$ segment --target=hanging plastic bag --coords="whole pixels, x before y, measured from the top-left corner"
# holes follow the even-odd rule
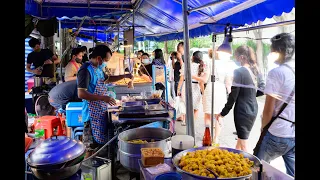
[[[175,100],[174,107],[176,111],[176,116],[177,118],[181,116],[180,115],[187,113],[186,112],[186,108],[184,102],[182,101],[180,96],[176,96],[178,97],[175,97]]]

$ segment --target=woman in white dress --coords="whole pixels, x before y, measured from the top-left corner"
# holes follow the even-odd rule
[[[204,83],[205,87],[202,100],[203,104],[203,108],[204,114],[205,125],[210,125],[211,120],[212,98],[212,84],[211,80],[212,68],[212,61],[208,61],[205,63],[203,75],[199,77],[200,76],[192,76],[193,80],[198,80],[201,84]],[[224,106],[227,101],[227,92],[225,82],[226,77],[226,73],[224,73],[224,68],[222,67],[217,67],[217,63],[215,63],[215,73],[214,96],[214,119],[220,112],[220,111]],[[220,134],[222,126],[222,121],[215,121],[214,128],[213,146],[218,144],[218,138]],[[212,49],[209,50],[209,56],[211,60],[212,58]],[[215,58],[216,60],[220,58]]]
[[[204,71],[204,67],[203,56],[202,52],[198,51],[197,51],[193,53],[193,54],[191,66],[191,75],[194,76],[202,76]],[[196,80],[192,80],[192,95],[193,101],[194,117],[196,120],[198,113],[198,111],[202,102],[202,97],[199,82]],[[183,64],[180,71],[180,80],[178,86],[177,93],[179,97],[180,95],[182,100],[186,105],[185,92],[184,73],[185,73],[184,68],[185,68]],[[182,118],[182,125],[185,125],[185,118]]]

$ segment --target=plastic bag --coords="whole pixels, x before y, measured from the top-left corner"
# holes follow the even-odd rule
[[[147,168],[146,169],[150,174],[155,175],[160,174],[162,173],[171,171],[171,167],[165,163],[163,164],[159,164],[159,165]]]
[[[179,116],[186,113],[186,108],[184,102],[182,101],[180,96],[178,96],[174,98],[176,99],[175,100],[174,107],[176,111],[176,117],[180,117]]]

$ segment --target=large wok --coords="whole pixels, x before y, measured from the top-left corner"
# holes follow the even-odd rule
[[[73,175],[80,169],[81,163],[84,158],[86,151],[84,144],[81,141],[73,140],[65,136],[56,136],[47,139],[42,142],[36,147],[34,151],[31,152],[28,156],[27,162],[34,176],[36,176],[38,179],[53,180],[65,179]]]
[[[247,158],[252,161],[254,162],[254,168],[259,168],[261,165],[261,161],[255,156],[243,151],[230,148],[220,147],[200,147],[198,148],[194,148],[185,150],[177,154],[172,158],[172,162],[173,164],[177,169],[177,171],[179,171],[189,175],[197,179],[210,180],[215,179],[217,178],[211,178],[192,174],[183,170],[179,167],[179,163],[180,159],[184,156],[189,152],[193,152],[197,150],[211,149],[218,148],[223,150],[227,150],[230,152],[238,153],[239,154],[243,154],[245,158]],[[249,179],[252,175],[251,173],[250,175],[238,177],[230,178],[219,178],[217,179],[230,180],[240,180]]]

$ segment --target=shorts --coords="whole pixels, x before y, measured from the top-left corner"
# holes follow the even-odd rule
[[[100,149],[103,145],[104,144],[100,144],[95,141],[93,136],[92,134],[92,130],[90,121],[86,121],[88,122],[84,122],[83,136],[82,140],[84,145],[85,145],[87,152],[91,152],[94,153]],[[98,155],[101,157],[107,157],[107,147],[100,151]]]

